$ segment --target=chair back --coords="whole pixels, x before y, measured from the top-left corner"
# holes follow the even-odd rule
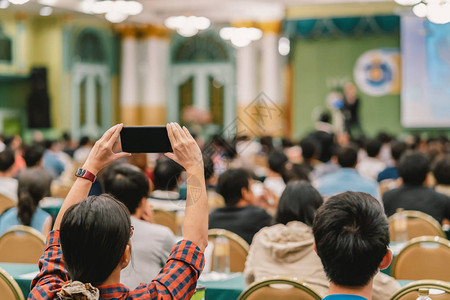
[[[44,251],[46,240],[44,236],[38,231],[28,226],[19,225],[12,227],[1,236],[0,237],[0,262],[21,263],[32,263],[36,264]]]
[[[7,210],[11,208],[16,206],[16,202],[10,198],[5,195],[1,194],[0,195],[0,215],[1,215]]]
[[[228,239],[230,247],[230,272],[243,272],[245,267],[245,263],[249,250],[249,246],[247,242],[242,238],[238,235],[230,231],[222,229],[210,229],[208,232],[208,238],[209,242],[215,243],[215,239],[218,237],[224,237]],[[211,265],[211,270],[214,270],[214,259]]]
[[[436,236],[423,236],[411,240],[406,245],[394,259],[392,266],[392,276],[397,279],[406,280],[413,280],[430,279],[446,281],[450,281],[450,241]]]
[[[434,300],[450,300],[450,285],[448,282],[444,282],[435,280],[419,280],[408,284],[400,289],[392,296],[390,300],[416,300],[419,295],[419,289],[427,289],[429,292],[429,297]]]
[[[406,214],[407,222],[407,226],[408,240],[416,237],[423,236],[438,236],[443,238],[447,238],[439,222],[429,215],[419,211],[403,211],[402,213]],[[391,241],[395,241],[395,221],[397,213],[389,217],[389,226]]]
[[[172,211],[156,210],[154,210],[154,220],[156,224],[162,225],[167,227],[172,230],[173,233],[175,234],[179,233],[177,231],[177,221],[176,212]]]
[[[273,278],[254,283],[241,293],[238,300],[264,300],[268,299],[275,300],[290,299],[313,300],[319,300],[323,298],[305,283],[289,278]]]
[[[0,268],[0,291],[1,299],[4,300],[24,300],[24,297],[22,292],[19,286],[16,281],[12,278],[12,276],[7,273],[4,269]]]

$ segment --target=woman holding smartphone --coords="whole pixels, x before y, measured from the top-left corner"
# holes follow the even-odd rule
[[[208,209],[203,171],[203,163],[201,151],[187,129],[175,123],[167,124],[167,129],[173,152],[166,155],[184,167],[188,176],[187,183],[188,193],[184,225],[184,239],[175,245],[166,264],[157,277],[148,283],[142,283],[132,291],[120,283],[120,271],[128,265],[131,255],[131,246],[130,238],[133,232],[128,211],[124,205],[107,194],[87,198],[92,182],[99,171],[114,161],[130,155],[127,153],[114,153],[112,149],[122,129],[122,123],[110,128],[95,144],[82,168],[75,173],[78,177],[65,200],[47,240],[47,244],[43,255],[39,261],[40,272],[33,281],[28,299],[86,299],[90,300],[103,299],[189,299],[195,291],[196,283],[204,264],[203,252],[207,244]]]

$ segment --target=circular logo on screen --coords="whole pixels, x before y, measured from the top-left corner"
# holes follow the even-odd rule
[[[374,50],[371,50],[364,53],[358,58],[354,68],[354,75],[355,81],[361,91],[371,96],[382,96],[388,94],[394,94],[399,93],[400,89],[399,66],[400,55],[398,50],[388,49],[378,49]]]

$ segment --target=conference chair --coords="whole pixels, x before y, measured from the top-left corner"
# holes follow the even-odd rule
[[[1,215],[7,210],[11,208],[16,206],[16,202],[10,198],[5,195],[1,194],[0,195],[0,215]]]
[[[7,273],[4,269],[0,268],[0,291],[1,299],[4,300],[24,300],[24,297],[22,292],[19,286],[12,276]]]
[[[0,262],[23,263],[32,263],[36,264],[44,251],[46,240],[44,236],[37,230],[27,226],[20,225],[12,227],[1,236],[0,237]]]
[[[406,214],[407,224],[408,240],[416,237],[423,236],[438,236],[443,238],[447,238],[439,222],[429,215],[419,211],[403,211],[402,213]],[[389,226],[391,241],[395,241],[395,221],[397,213],[389,217]]]
[[[162,225],[167,227],[172,230],[172,231],[175,235],[179,233],[177,229],[178,228],[177,223],[177,221],[176,212],[172,211],[156,210],[154,210],[154,220],[156,224]]]
[[[229,240],[230,250],[230,272],[243,272],[245,267],[245,262],[250,248],[247,242],[242,238],[238,235],[230,231],[222,229],[210,229],[208,232],[208,239],[210,243],[215,243],[216,238],[220,237],[224,237]],[[213,261],[211,270],[215,270],[214,262],[214,258]]]
[[[241,293],[238,300],[264,300],[269,299],[273,300],[290,299],[313,300],[319,300],[323,298],[315,291],[305,283],[295,280],[295,279],[279,277],[280,278],[273,278],[254,283]]]
[[[405,286],[401,288],[392,296],[390,300],[416,300],[419,295],[419,289],[427,289],[429,292],[429,297],[434,300],[446,300],[450,299],[450,283],[441,281],[433,280],[420,280],[412,282]]]
[[[397,279],[402,280],[413,280],[432,279],[437,280],[450,281],[450,241],[436,236],[424,236],[410,240],[406,245],[394,259],[392,265],[392,276]]]

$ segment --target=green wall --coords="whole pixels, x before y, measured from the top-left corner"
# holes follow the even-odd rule
[[[400,36],[396,35],[372,35],[364,37],[335,37],[296,41],[293,55],[294,73],[294,100],[293,121],[294,137],[299,138],[314,128],[313,111],[319,108],[326,108],[325,102],[327,96],[333,89],[335,82],[353,81],[353,69],[356,61],[360,55],[369,50],[378,48],[389,47],[400,48]],[[374,135],[381,130],[394,134],[400,133],[403,129],[400,123],[400,95],[391,95],[379,97],[372,97],[360,92],[360,118],[364,132],[368,135]]]

